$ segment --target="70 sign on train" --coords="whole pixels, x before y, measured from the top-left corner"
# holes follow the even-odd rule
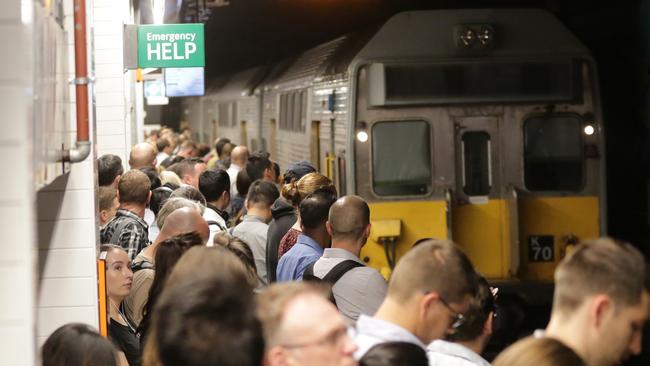
[[[142,25],[138,26],[138,64],[139,68],[159,67],[163,68],[168,67],[205,67],[204,38],[204,24],[169,24],[167,25]]]

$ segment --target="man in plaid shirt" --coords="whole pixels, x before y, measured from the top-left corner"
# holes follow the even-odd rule
[[[146,174],[138,170],[130,170],[124,174],[119,182],[118,189],[118,197],[120,205],[115,216],[100,232],[101,244],[115,244],[119,245],[126,250],[132,261],[138,253],[148,245],[148,226],[143,218],[145,210],[151,195],[150,188],[150,181]]]

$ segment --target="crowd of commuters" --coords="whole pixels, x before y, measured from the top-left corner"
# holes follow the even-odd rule
[[[253,152],[222,137],[216,141],[213,151],[192,141],[189,131],[178,134],[166,128],[131,149],[126,171],[119,156],[105,155],[97,160],[99,188],[97,193],[101,243],[99,258],[106,260],[106,269],[110,342],[84,324],[68,324],[55,331],[42,347],[43,365],[127,365],[134,366],[213,365],[254,366],[327,365],[440,365],[486,366],[490,364],[482,355],[493,333],[498,290],[479,274],[461,248],[451,241],[429,239],[417,242],[397,263],[388,280],[360,259],[360,252],[371,234],[371,211],[365,200],[357,196],[339,196],[332,182],[305,161],[294,163],[282,172],[267,153]],[[494,359],[494,366],[535,365],[569,365],[612,366],[641,351],[642,332],[650,307],[644,259],[635,247],[605,237],[582,243],[562,260],[555,273],[555,289],[551,318],[547,328],[513,344]]]

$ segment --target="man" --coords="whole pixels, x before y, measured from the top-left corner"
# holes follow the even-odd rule
[[[230,185],[229,175],[223,170],[205,170],[199,177],[199,189],[205,198],[207,203],[203,217],[209,225],[210,231],[210,236],[208,240],[208,246],[212,246],[214,237],[217,232],[227,231],[227,224],[228,216],[225,211],[230,202],[230,195],[229,191]]]
[[[186,159],[194,158],[196,157],[198,153],[196,144],[192,141],[191,140],[187,140],[183,142],[182,142],[176,155],[180,156]]]
[[[272,183],[258,180],[254,182],[249,189],[245,204],[248,213],[243,217],[243,221],[232,230],[232,235],[241,239],[248,244],[253,254],[258,275],[262,281],[263,285],[269,284],[266,268],[266,246],[268,227],[268,223],[271,219],[271,207],[274,201],[280,196],[276,186]]]
[[[100,229],[104,227],[115,215],[120,204],[117,195],[117,190],[111,187],[107,186],[100,186],[97,191],[99,207],[99,213]]]
[[[277,179],[274,172],[273,165],[267,154],[261,152],[257,152],[250,156],[245,166],[245,169],[249,177],[251,182],[260,179],[275,183]]]
[[[642,256],[638,250],[628,243],[618,243],[608,238],[600,238],[580,245],[559,264],[555,273],[555,285],[553,305],[550,322],[546,330],[546,336],[558,339],[572,349],[590,366],[609,366],[618,364],[630,355],[640,353],[643,326],[647,318],[648,294],[644,290],[645,264]]]
[[[150,167],[151,168],[156,168],[156,150],[151,144],[146,142],[142,142],[137,144],[132,147],[129,158],[129,166],[133,169],[138,169]]]
[[[193,186],[195,188],[199,189],[199,180],[200,174],[207,170],[207,166],[201,159],[197,158],[192,158],[190,159],[185,159],[169,167],[168,170],[169,170],[177,174],[181,179],[182,183]]]
[[[349,338],[344,321],[336,309],[327,299],[326,291],[303,282],[273,284],[258,296],[257,313],[262,323],[266,345],[266,349],[264,357],[264,365],[273,366],[300,365],[319,366],[353,366],[357,364],[352,355],[356,348],[354,342]]]
[[[236,187],[236,183],[237,175],[245,166],[249,156],[248,148],[245,146],[237,146],[232,150],[231,155],[231,162],[230,166],[227,171],[230,178],[231,185],[230,189],[230,193],[232,197],[236,196],[238,192]]]
[[[400,259],[392,273],[386,297],[373,317],[361,315],[357,323],[354,337],[359,349],[355,354],[355,358],[359,359],[372,347],[378,344],[393,341],[413,343],[423,348],[433,340],[442,338],[449,330],[459,327],[463,322],[471,297],[476,292],[476,278],[474,268],[465,254],[453,243],[445,241],[428,240],[413,248]]]
[[[220,137],[215,140],[214,145],[214,151],[207,157],[207,163],[209,168],[212,169],[216,167],[216,163],[220,160],[223,154],[223,150],[225,145],[231,142],[230,139],[224,137]]]
[[[157,157],[156,155],[157,167],[167,158],[171,156],[175,148],[170,139],[165,136],[161,136],[156,143],[158,151],[159,151]]]
[[[148,298],[149,290],[153,282],[155,271],[154,273],[155,258],[158,247],[162,242],[170,237],[190,232],[197,232],[201,236],[204,244],[208,237],[208,230],[207,225],[196,208],[196,205],[189,201],[186,205],[171,212],[166,218],[163,223],[161,231],[154,243],[138,254],[132,264],[134,271],[132,286],[131,291],[124,302],[125,310],[129,318],[137,325],[142,321],[142,310]]]
[[[477,273],[478,285],[477,292],[471,301],[468,311],[464,313],[465,319],[464,323],[448,335],[446,340],[435,340],[426,348],[431,366],[444,366],[448,365],[467,366],[491,366],[488,362],[480,356],[487,344],[492,334],[495,299],[488,283],[483,276]]]
[[[209,365],[232,366],[262,366],[264,351],[264,341],[261,325],[255,314],[253,294],[245,284],[231,278],[187,278],[166,288],[157,304],[157,312],[153,319],[153,326],[156,330],[155,338],[161,365],[173,365],[196,366]],[[226,251],[225,255],[234,255]]]
[[[124,171],[121,159],[118,155],[106,154],[97,159],[98,179],[98,186],[109,186],[116,189],[118,188],[118,183]]]
[[[339,270],[338,280],[333,283],[332,292],[338,308],[348,321],[355,322],[361,314],[373,316],[386,296],[387,285],[384,279],[378,271],[363,264],[359,257],[361,249],[365,244],[370,234],[370,211],[366,202],[358,196],[346,196],[337,200],[329,210],[329,216],[326,228],[332,239],[331,248],[326,248],[321,258],[316,261],[308,271],[312,272],[314,276],[324,280]]]
[[[305,198],[300,204],[299,209],[302,233],[298,237],[295,245],[286,253],[279,260],[277,271],[277,279],[279,282],[284,281],[301,280],[307,266],[320,258],[324,252],[324,248],[330,247],[331,239],[326,227],[326,223],[330,208],[336,200],[336,196],[328,190],[323,189],[319,189]]]
[[[101,243],[106,244],[115,244],[119,245],[126,250],[131,261],[148,243],[148,226],[144,220],[144,214],[151,194],[150,187],[150,181],[147,175],[138,170],[130,170],[123,175],[118,184],[118,197],[120,204],[114,219],[109,222],[100,232]]]

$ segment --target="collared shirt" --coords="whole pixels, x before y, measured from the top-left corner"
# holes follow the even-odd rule
[[[361,267],[354,268],[345,273],[334,285],[332,289],[337,306],[343,315],[350,321],[356,321],[361,313],[370,316],[374,315],[384,299],[387,289],[387,285],[384,279],[378,271],[365,265]],[[322,279],[329,272],[337,265],[346,260],[353,260],[359,263],[364,264],[356,255],[344,249],[338,248],[326,248],[321,258],[317,260],[314,266],[314,275]]]
[[[318,243],[308,236],[304,234],[300,234],[295,245],[286,253],[279,260],[277,271],[277,281],[280,282],[296,280],[301,280],[306,267],[320,258],[324,251],[322,247]]]
[[[430,366],[490,366],[490,363],[488,362],[472,350],[458,343],[450,342],[442,340],[435,340],[427,346],[427,353]]]
[[[351,329],[351,335],[358,347],[354,355],[355,359],[359,360],[369,349],[378,344],[390,342],[406,342],[416,344],[426,351],[426,346],[414,335],[407,330],[393,323],[365,315],[361,315],[356,324],[356,329]]]
[[[118,209],[114,218],[101,230],[100,235],[101,243],[106,244],[117,244],[126,250],[130,260],[133,260],[138,253],[148,245],[148,225],[143,219],[131,211],[124,209]]]
[[[238,191],[236,185],[236,181],[238,173],[242,170],[242,167],[236,165],[231,163],[230,167],[226,171],[229,176],[231,185],[230,191],[231,197],[235,197],[238,193]]]
[[[260,217],[252,215],[245,215],[242,222],[232,229],[232,235],[239,238],[248,244],[253,254],[258,275],[263,282],[264,285],[268,284],[268,279],[266,267],[266,243],[268,228],[268,224]]]
[[[219,210],[214,206],[208,203],[204,212],[203,217],[208,224],[209,230],[209,236],[207,246],[213,246],[213,242],[215,234],[227,230],[226,220],[222,217]]]

